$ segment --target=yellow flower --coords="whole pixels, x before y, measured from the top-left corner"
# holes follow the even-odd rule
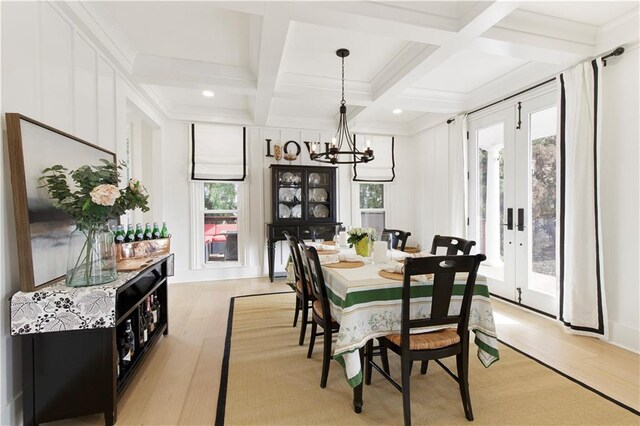
[[[116,199],[120,197],[120,193],[119,189],[115,186],[110,184],[101,184],[92,189],[90,193],[91,198],[94,203],[99,205],[106,206],[113,206]]]

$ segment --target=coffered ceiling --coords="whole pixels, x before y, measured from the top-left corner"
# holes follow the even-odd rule
[[[638,1],[618,2],[414,2],[311,2],[155,2],[71,2],[64,4],[72,17],[91,31],[95,42],[100,43],[119,64],[122,72],[129,76],[172,119],[327,129],[335,128],[340,96],[340,61],[334,51],[347,47],[352,53],[345,61],[346,93],[351,129],[410,135],[464,110],[469,110],[546,78],[576,63],[601,54],[618,46],[638,43]],[[203,97],[202,90],[214,91],[215,97]]]

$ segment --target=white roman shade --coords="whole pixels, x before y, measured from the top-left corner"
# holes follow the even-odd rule
[[[367,163],[361,163],[355,164],[353,169],[354,175],[353,180],[363,182],[391,182],[395,179],[394,137],[379,135],[354,135],[354,142],[360,151],[366,149],[366,141],[371,140],[371,148],[374,152],[374,159]]]
[[[191,180],[222,181],[243,181],[246,176],[246,127],[210,124],[198,124],[192,123],[191,128],[192,145],[191,154]]]

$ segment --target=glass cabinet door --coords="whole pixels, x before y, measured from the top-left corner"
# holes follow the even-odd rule
[[[307,185],[308,207],[308,215],[309,219],[326,219],[333,216],[330,210],[332,205],[331,194],[331,173],[324,171],[316,171],[308,173]]]
[[[276,195],[278,202],[278,207],[276,212],[277,216],[277,220],[285,219],[300,220],[302,217],[302,210],[304,198],[303,189],[303,172],[299,171],[287,171],[283,170],[278,172],[277,179]]]

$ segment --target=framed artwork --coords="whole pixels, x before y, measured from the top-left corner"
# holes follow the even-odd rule
[[[98,165],[101,159],[116,162],[116,154],[88,142],[17,113],[7,113],[6,118],[8,149],[9,154],[21,286],[21,291],[33,291],[65,276],[67,267],[67,257],[68,239],[75,226],[73,218],[63,211],[54,207],[45,189],[40,187],[39,179],[44,169],[59,163],[71,171],[83,165]]]

